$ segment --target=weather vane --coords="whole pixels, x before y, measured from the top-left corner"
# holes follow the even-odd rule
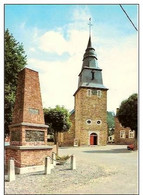
[[[92,28],[91,18],[89,18],[89,24],[88,22],[89,28],[89,36],[91,36],[91,26]]]

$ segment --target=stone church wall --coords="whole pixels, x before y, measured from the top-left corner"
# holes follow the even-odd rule
[[[73,146],[74,144],[75,130],[75,113],[72,113],[70,116],[70,120],[72,124],[68,132],[60,133],[59,138],[60,142],[59,140],[59,145],[62,146]]]

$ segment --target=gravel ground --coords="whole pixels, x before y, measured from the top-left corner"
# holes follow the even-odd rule
[[[16,180],[11,182],[5,182],[5,194],[71,194],[75,193],[92,194],[137,194],[137,152],[127,151],[125,146],[108,145],[110,146],[83,147],[77,148],[73,147],[61,148],[59,150],[59,155],[75,154],[76,158],[77,170],[70,170],[70,161],[69,159],[65,165],[58,165],[53,169],[51,175],[44,175],[44,172],[39,172],[28,174],[16,175]]]

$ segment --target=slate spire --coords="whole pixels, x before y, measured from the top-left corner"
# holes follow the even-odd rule
[[[91,40],[91,36],[90,34],[88,43],[87,48],[92,48]]]
[[[83,60],[82,67],[81,71],[79,75],[78,89],[82,87],[92,88],[103,89],[108,89],[103,85],[102,74],[102,69],[99,68],[97,60],[98,60],[97,57],[95,50],[92,45],[91,36],[91,30],[90,28],[89,34],[89,38],[88,42],[87,47],[83,56]],[[90,24],[91,26],[91,23]]]
[[[91,37],[90,35],[89,38],[86,50],[85,49],[85,53],[83,57],[83,66],[86,66],[88,64],[86,62],[90,62],[92,59],[94,62],[94,67],[97,67],[97,59],[98,61],[97,56],[95,52],[95,50],[92,46]],[[87,60],[84,59],[88,58],[87,59]],[[85,64],[84,62],[85,61]]]

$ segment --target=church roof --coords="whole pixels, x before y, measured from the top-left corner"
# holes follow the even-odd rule
[[[89,36],[89,39],[86,51],[85,52],[83,59],[83,61],[87,58],[91,57],[96,59],[97,61],[97,57],[95,51],[95,50],[92,46],[91,40],[91,36]]]
[[[107,89],[104,85],[97,83],[91,83],[83,82],[81,86],[80,84],[80,87],[85,87],[92,88],[103,89]]]
[[[97,60],[97,56],[94,48],[92,47],[91,36],[89,36],[89,38],[86,50],[85,51],[83,58],[82,68],[80,73],[79,75],[78,88],[76,92],[75,93],[79,90],[78,89],[82,87],[102,89],[107,90],[107,88],[103,85],[102,74],[102,69],[99,68]]]
[[[74,109],[70,111],[70,115],[72,115],[75,111],[75,109]]]

